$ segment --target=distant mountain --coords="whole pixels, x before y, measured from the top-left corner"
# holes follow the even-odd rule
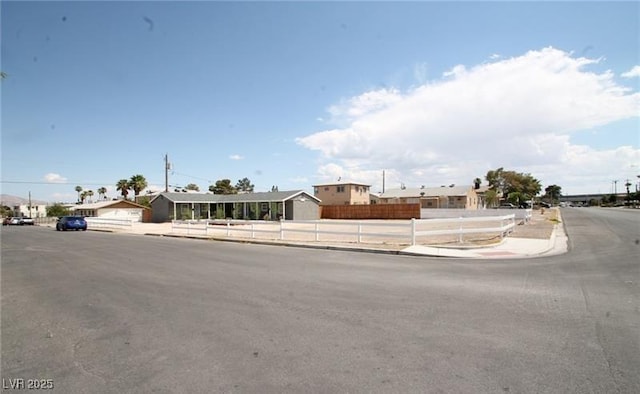
[[[18,205],[29,204],[29,200],[24,198],[19,197],[5,194],[0,194],[0,205],[12,207]],[[44,205],[49,204],[45,201],[31,199],[31,205]]]

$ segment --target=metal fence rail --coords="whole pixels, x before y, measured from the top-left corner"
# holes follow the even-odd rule
[[[103,217],[85,217],[88,226],[92,228],[117,228],[115,229],[129,228],[133,227],[133,226],[136,221],[131,219],[101,218]]]
[[[255,239],[267,237],[271,239],[301,241],[332,241],[365,243],[367,238],[388,239],[394,239],[413,245],[418,243],[418,238],[426,238],[447,235],[456,235],[458,242],[464,242],[464,235],[485,233],[503,237],[512,232],[515,226],[515,214],[501,216],[483,217],[474,217],[443,219],[418,219],[390,221],[386,222],[372,221],[325,220],[305,221],[283,221],[277,222],[267,221],[219,220],[181,221],[172,220],[172,232],[185,233],[189,235],[238,237]]]

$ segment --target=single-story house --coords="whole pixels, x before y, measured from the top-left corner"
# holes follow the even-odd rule
[[[315,220],[320,218],[320,200],[313,196],[301,190],[288,191],[245,193],[225,195],[208,193],[192,193],[164,192],[157,195],[151,202],[153,222],[163,222],[171,220],[221,219],[278,220]]]
[[[394,189],[386,191],[379,196],[379,204],[409,203],[419,203],[421,208],[427,209],[432,208],[463,209],[476,210],[480,205],[480,201],[473,186],[455,186],[410,188],[406,188]]]
[[[148,208],[129,200],[113,200],[109,201],[102,201],[77,205],[70,208],[75,214],[87,217],[94,217],[116,219],[126,219],[133,220],[137,222],[142,222]]]

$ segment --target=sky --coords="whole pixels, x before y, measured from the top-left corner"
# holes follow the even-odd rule
[[[51,202],[75,202],[77,185],[91,191],[106,186],[108,197],[117,197],[116,182],[140,173],[148,180],[150,190],[165,190],[164,156],[169,155],[169,189],[195,183],[204,191],[218,180],[249,178],[257,191],[313,189],[312,185],[347,180],[370,184],[374,193],[382,191],[384,171],[385,188],[471,184],[497,167],[533,175],[543,186],[560,185],[564,194],[621,192],[628,178],[635,188],[640,180],[640,2],[626,2],[74,2],[0,2],[1,17],[1,105],[1,193]]]

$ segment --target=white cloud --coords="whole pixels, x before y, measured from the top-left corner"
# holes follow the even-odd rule
[[[640,66],[636,65],[630,70],[620,75],[623,77],[626,78],[640,77]]]
[[[64,177],[59,174],[55,173],[48,173],[44,175],[44,179],[46,182],[53,183],[63,183],[67,181],[67,178]]]
[[[229,159],[234,160],[240,160],[244,159],[244,157],[240,155],[236,154],[233,154],[229,156]]]
[[[404,93],[394,89],[370,91],[343,101],[327,110],[339,123],[334,127],[297,139],[297,144],[321,152],[323,162],[318,171],[318,179],[333,178],[340,172],[340,176],[366,182],[367,173],[381,187],[381,169],[386,169],[408,186],[451,184],[471,184],[472,178],[485,176],[487,170],[501,167],[531,173],[543,182],[547,179],[531,169],[544,169],[544,176],[560,178],[555,183],[575,181],[570,177],[555,177],[570,170],[583,175],[581,183],[589,173],[594,176],[611,171],[625,160],[638,162],[640,152],[637,148],[600,150],[596,147],[579,147],[571,144],[571,133],[590,129],[616,121],[639,116],[640,94],[615,83],[613,73],[609,71],[599,74],[586,69],[603,60],[574,57],[569,53],[550,47],[512,58],[502,58],[475,66],[456,65],[439,80],[430,82]],[[576,187],[589,187],[588,183],[578,184],[576,179]]]

